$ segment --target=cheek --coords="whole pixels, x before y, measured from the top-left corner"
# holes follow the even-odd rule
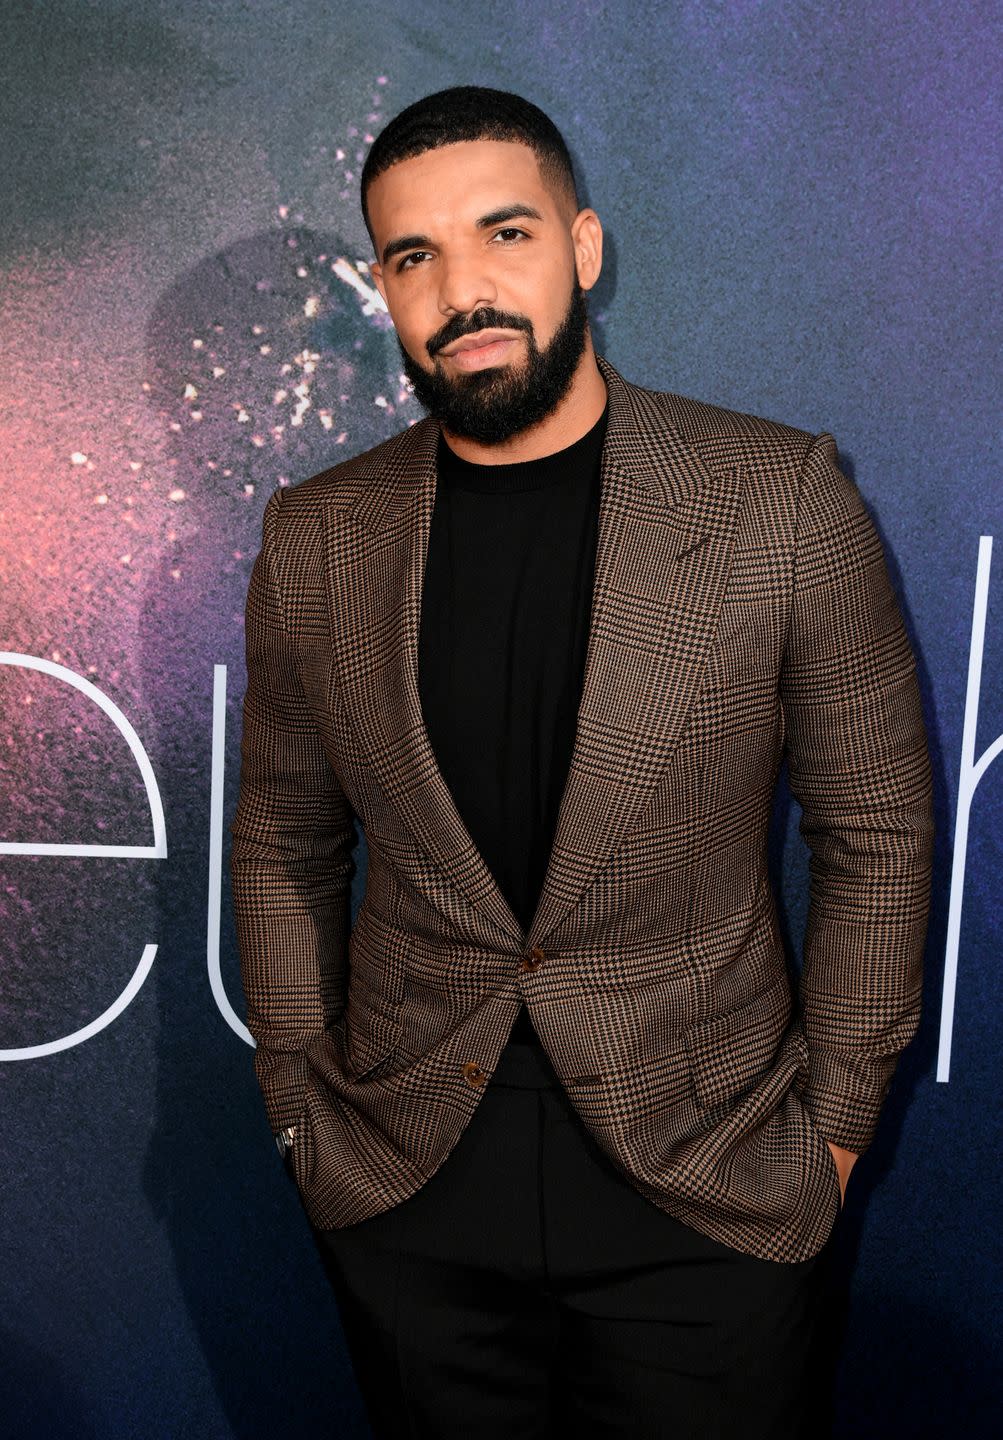
[[[426,295],[410,294],[394,305],[391,316],[402,340],[409,349],[424,352],[425,342],[442,324],[442,318],[434,304]]]
[[[505,288],[507,298],[499,300],[506,308],[526,314],[533,322],[539,344],[549,340],[564,319],[571,293],[574,271],[555,263],[542,273],[537,268],[523,275],[509,274]]]

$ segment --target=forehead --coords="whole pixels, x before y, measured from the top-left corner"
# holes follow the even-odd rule
[[[401,233],[429,233],[436,228],[475,223],[480,216],[503,206],[522,202],[531,204],[547,218],[558,216],[557,200],[543,179],[534,150],[521,142],[480,140],[446,145],[396,163],[372,181],[367,197],[370,220],[379,243]]]

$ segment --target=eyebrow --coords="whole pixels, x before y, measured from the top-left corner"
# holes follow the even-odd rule
[[[479,218],[476,222],[477,229],[486,229],[517,218],[525,218],[543,221],[543,215],[531,205],[523,203],[515,203],[495,210]],[[381,263],[385,264],[396,255],[411,250],[430,246],[432,242],[427,235],[415,234],[396,238],[390,241],[383,250]]]

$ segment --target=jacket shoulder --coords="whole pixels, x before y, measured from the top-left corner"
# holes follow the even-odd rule
[[[812,432],[774,419],[718,405],[672,392],[652,390],[633,386],[639,404],[656,423],[672,430],[699,454],[702,460],[712,469],[743,462],[801,466],[815,438]]]
[[[292,485],[282,489],[282,510],[286,515],[313,510],[318,503],[331,504],[346,510],[355,510],[361,500],[372,501],[374,485],[378,482],[406,478],[417,454],[436,440],[437,426],[432,434],[432,422],[424,419],[397,433],[381,443]]]
[[[818,438],[808,430],[764,416],[700,400],[682,394],[633,385],[605,366],[612,397],[616,391],[618,427],[624,452],[656,469],[663,460],[691,475],[701,472],[714,480],[740,479],[744,495],[740,521],[745,542],[757,547],[779,541],[786,546],[794,542],[806,465]]]

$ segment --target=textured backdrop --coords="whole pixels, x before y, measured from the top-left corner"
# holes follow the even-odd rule
[[[244,597],[267,494],[387,436],[419,413],[401,386],[396,345],[367,282],[368,245],[356,202],[360,157],[383,120],[423,93],[461,81],[517,89],[544,107],[565,132],[608,236],[608,268],[591,306],[600,350],[630,379],[834,435],[882,533],[918,657],[935,764],[940,829],[923,1029],[898,1071],[878,1141],[855,1169],[838,1232],[838,1437],[987,1435],[999,1390],[999,906],[1003,764],[983,763],[1003,727],[1003,512],[999,462],[1000,6],[973,0],[580,4],[427,0],[359,6],[269,0],[25,0],[5,7],[0,248],[3,479],[0,494],[0,1070],[3,1157],[0,1430],[27,1437],[256,1437],[366,1434],[336,1315],[294,1193],[271,1144],[245,1038],[225,866],[238,771]],[[803,925],[805,862],[792,805],[779,801],[775,852],[795,948]]]

